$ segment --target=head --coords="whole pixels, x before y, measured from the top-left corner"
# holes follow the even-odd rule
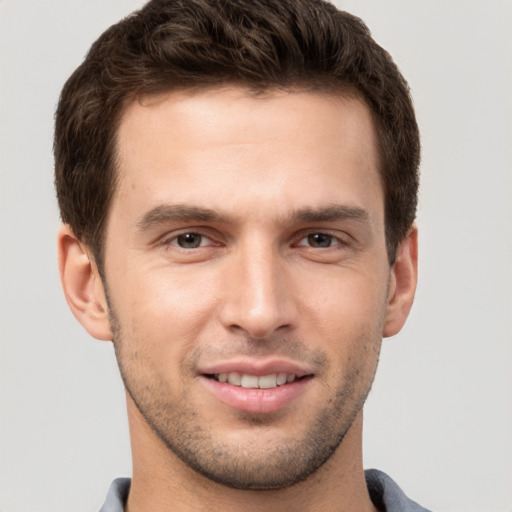
[[[63,88],[57,112],[54,144],[57,194],[63,222],[71,226],[76,236],[90,247],[101,273],[106,222],[117,182],[116,145],[119,122],[126,105],[135,99],[173,90],[196,90],[235,85],[252,91],[256,94],[271,90],[297,90],[323,92],[339,96],[359,96],[371,110],[375,123],[379,156],[379,168],[385,199],[386,242],[390,264],[394,262],[397,245],[405,236],[414,220],[417,202],[419,153],[419,135],[408,87],[389,54],[374,41],[362,21],[322,0],[269,0],[222,2],[206,0],[162,1],[155,0],[110,28],[92,46],[84,62],[76,69]]]
[[[144,438],[141,458],[168,456],[212,480],[243,489],[276,489],[300,482],[343,452],[337,448],[347,436],[344,458],[352,462],[360,433],[361,411],[375,373],[382,337],[399,332],[412,303],[416,277],[416,235],[412,225],[415,216],[419,143],[416,124],[406,84],[387,53],[374,42],[362,22],[324,2],[300,0],[220,1],[155,1],[105,32],[64,87],[57,114],[55,144],[57,189],[65,227],[60,238],[61,273],[68,301],[77,318],[95,338],[112,339],[127,392],[133,438]]]

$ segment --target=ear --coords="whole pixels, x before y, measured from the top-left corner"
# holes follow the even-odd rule
[[[58,253],[60,277],[66,300],[73,314],[92,337],[102,340],[112,340],[112,333],[110,329],[106,297],[102,281],[95,263],[90,253],[74,234],[69,225],[62,225],[58,234]]]
[[[391,270],[386,317],[383,333],[383,337],[389,337],[398,333],[402,328],[408,316],[413,303],[417,281],[418,245],[418,236],[417,227],[413,225],[405,239],[398,245],[396,260]]]

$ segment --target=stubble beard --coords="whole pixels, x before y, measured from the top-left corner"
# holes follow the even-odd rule
[[[232,488],[247,490],[275,490],[292,486],[305,480],[327,462],[337,450],[363,406],[372,384],[377,364],[379,348],[376,354],[374,368],[366,372],[356,365],[340,379],[336,390],[301,438],[284,440],[280,444],[252,450],[251,446],[215,439],[207,424],[201,420],[200,414],[190,406],[185,389],[181,395],[170,400],[166,385],[156,374],[152,375],[152,381],[148,382],[144,375],[144,363],[124,353],[126,345],[118,319],[110,306],[109,312],[116,356],[125,388],[144,419],[163,444],[185,464],[208,479]],[[238,419],[250,429],[261,429],[272,423],[272,416],[264,418],[257,414],[240,413]],[[363,336],[360,341],[369,347],[367,336]],[[366,375],[363,382],[362,373]]]

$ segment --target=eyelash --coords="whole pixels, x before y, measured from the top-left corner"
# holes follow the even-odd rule
[[[211,237],[199,231],[186,231],[175,235],[171,238],[164,240],[163,245],[166,246],[172,246],[185,251],[218,245]],[[346,241],[340,237],[325,231],[311,231],[305,234],[292,246],[299,247],[304,247],[310,249],[321,249],[325,250],[347,245]],[[199,245],[196,247],[184,247],[180,246],[178,241],[180,237],[184,237],[188,235],[193,235],[201,237]],[[328,239],[329,245],[325,247],[315,247],[311,245],[300,243],[315,236],[320,236]],[[212,243],[202,243],[206,240]]]
[[[185,251],[198,248],[205,247],[202,242],[206,239],[214,243],[208,245],[215,245],[215,243],[210,236],[207,235],[198,231],[186,231],[173,236],[173,237],[168,239],[163,242],[165,246],[173,246]],[[196,247],[188,247],[190,248],[180,246],[178,242],[179,238],[187,236],[188,235],[194,235],[202,238],[201,239],[200,244]]]
[[[346,242],[338,236],[332,234],[328,232],[318,231],[319,232],[311,232],[302,237],[299,242],[296,246],[303,247],[307,247],[311,249],[330,249],[334,247],[346,245]],[[310,238],[315,236],[319,236],[328,239],[329,245],[326,247],[315,247],[311,245],[304,245],[300,243],[307,238],[310,244],[311,242]]]

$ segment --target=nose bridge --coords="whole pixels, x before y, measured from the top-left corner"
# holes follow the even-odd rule
[[[244,330],[250,337],[261,339],[267,337],[278,329],[291,328],[295,322],[294,308],[289,293],[290,289],[287,277],[287,273],[283,267],[282,257],[277,249],[269,242],[257,236],[240,244],[230,264],[230,277],[223,309],[223,321],[226,327]]]

